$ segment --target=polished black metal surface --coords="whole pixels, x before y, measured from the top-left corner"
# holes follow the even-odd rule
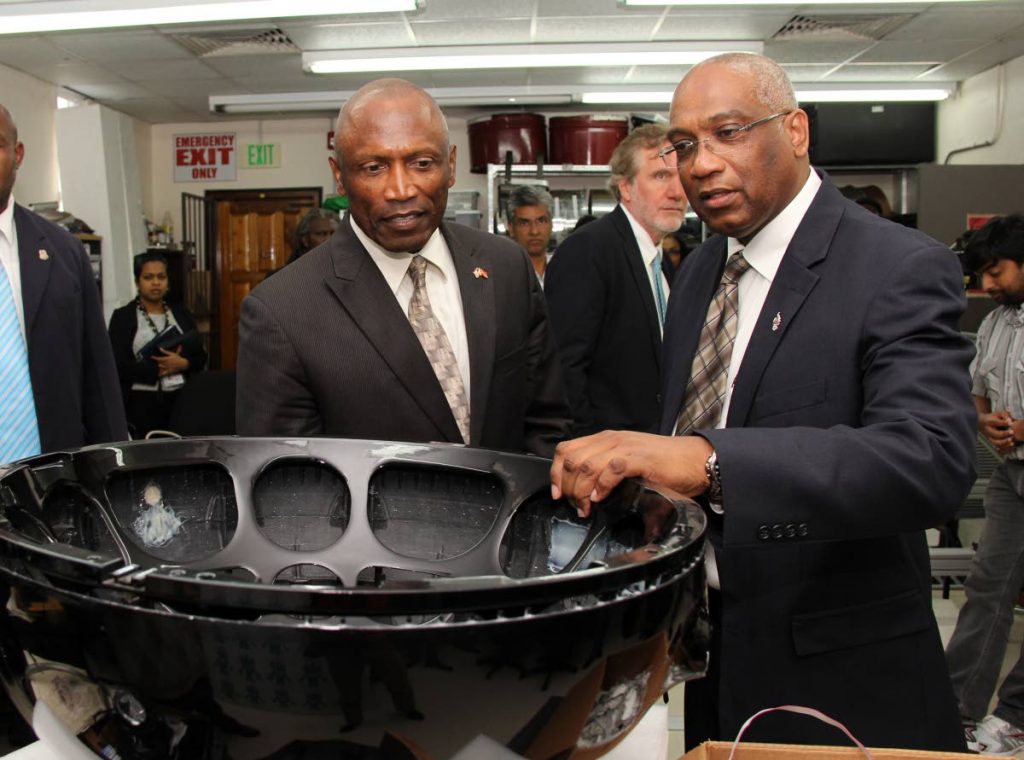
[[[545,459],[461,447],[326,439],[208,439],[129,443],[37,457],[0,472],[0,582],[8,597],[0,621],[0,672],[13,699],[27,712],[35,699],[44,702],[73,734],[100,756],[128,758],[448,758],[482,737],[526,757],[596,757],[616,744],[668,686],[704,673],[708,654],[703,558],[704,517],[697,507],[627,482],[589,521],[549,497]]]

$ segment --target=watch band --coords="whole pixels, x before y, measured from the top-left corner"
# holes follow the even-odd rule
[[[709,484],[707,489],[705,495],[709,502],[720,506],[722,502],[722,490],[720,469],[717,458],[717,451],[712,451],[705,463],[705,473],[708,479]]]

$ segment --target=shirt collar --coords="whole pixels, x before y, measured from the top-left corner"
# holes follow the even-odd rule
[[[821,179],[812,168],[803,187],[784,209],[766,225],[745,245],[734,238],[728,238],[728,256],[740,250],[753,269],[771,283],[773,278],[791,241],[810,206],[822,183]]]
[[[393,293],[397,292],[405,276],[414,253],[408,252],[393,252],[385,250],[362,231],[350,213],[348,217],[353,231],[378,267]],[[436,267],[445,282],[454,274],[454,267],[445,241],[438,227],[418,253]]]
[[[3,235],[9,243],[13,245],[13,228],[14,220],[13,216],[15,203],[14,198],[12,194],[4,211],[0,213],[0,235]]]
[[[625,206],[620,203],[619,207],[622,209],[631,227],[635,237],[643,260],[646,267],[649,268],[659,252],[658,248],[653,242],[650,235],[643,227],[633,216]]]

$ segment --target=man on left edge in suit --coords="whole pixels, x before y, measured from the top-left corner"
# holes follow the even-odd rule
[[[0,464],[41,453],[129,439],[111,346],[106,332],[95,279],[82,245],[63,229],[13,202],[12,190],[25,154],[12,115],[0,104],[0,344]]]
[[[242,303],[236,413],[240,435],[322,435],[385,440],[444,441],[551,456],[556,443],[566,436],[570,422],[540,286],[526,254],[511,240],[442,221],[449,189],[454,183],[456,153],[439,107],[425,91],[401,79],[383,79],[366,84],[341,108],[336,129],[336,153],[330,160],[339,190],[349,198],[349,214],[331,239],[256,288]]]

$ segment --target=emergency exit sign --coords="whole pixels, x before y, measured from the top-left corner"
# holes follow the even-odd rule
[[[276,168],[281,166],[281,144],[246,144],[244,152],[244,168]]]
[[[174,182],[200,182],[232,180],[236,179],[236,152],[235,133],[216,133],[212,134],[174,135]]]

